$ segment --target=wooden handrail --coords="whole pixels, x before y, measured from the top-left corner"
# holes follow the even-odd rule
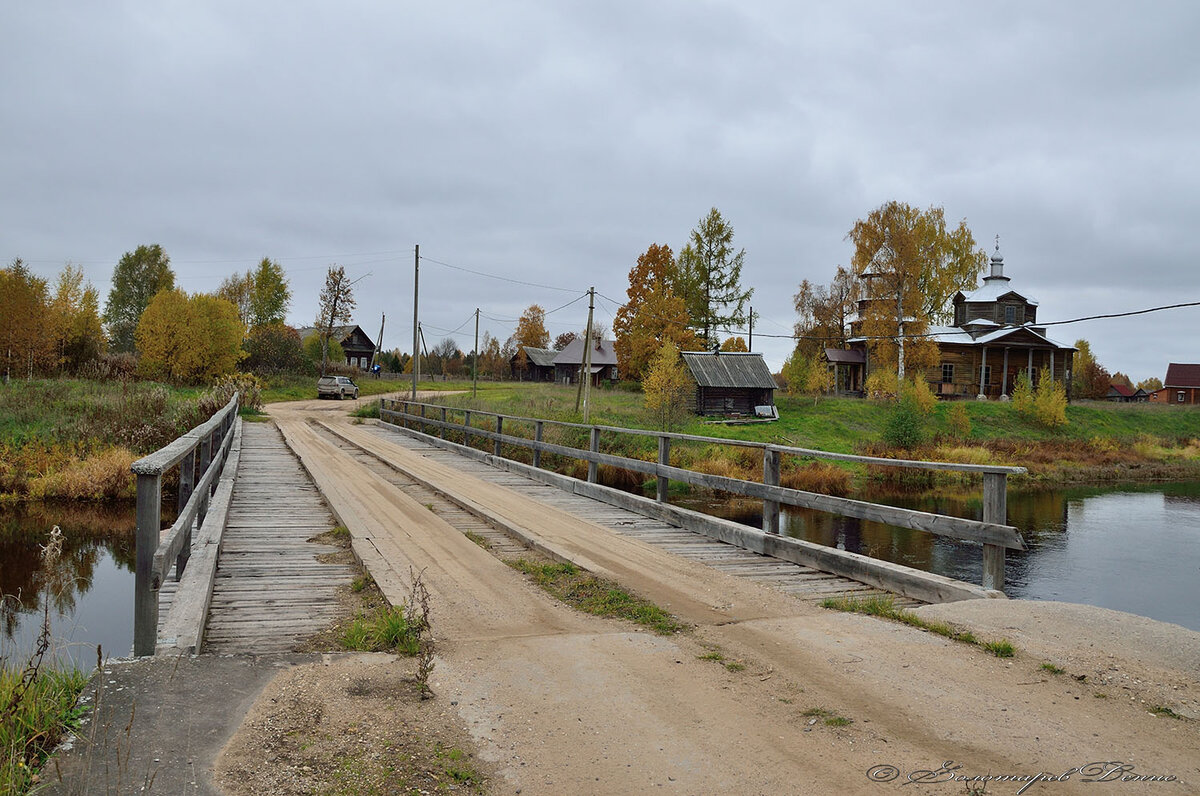
[[[236,392],[227,404],[211,418],[160,449],[133,463],[131,470],[137,477],[137,501],[136,560],[134,604],[134,656],[153,655],[156,646],[159,610],[158,599],[159,588],[174,559],[177,578],[181,576],[186,566],[191,547],[193,527],[204,519],[211,496],[226,460],[232,436],[232,427],[237,418],[239,397]],[[161,485],[163,475],[177,464],[180,468],[180,516],[161,541]],[[194,480],[197,469],[201,476]]]
[[[437,429],[442,437],[448,429],[493,442],[493,454],[499,457],[502,444],[530,448],[538,465],[544,452],[588,462],[588,482],[596,482],[598,465],[605,464],[656,477],[658,502],[665,502],[669,479],[764,500],[763,531],[779,534],[778,504],[819,510],[982,544],[984,552],[983,587],[1003,590],[1005,549],[1027,550],[1019,530],[1006,524],[1006,502],[1007,474],[1026,472],[1025,468],[892,459],[844,454],[772,444],[607,426],[589,425],[454,408],[465,415],[463,425],[446,419],[447,406],[398,399],[380,399],[380,415]],[[983,474],[983,521],[907,509],[778,486],[778,474],[769,464],[781,454],[830,459],[885,466],[976,473]],[[668,465],[670,443],[674,440],[730,445],[761,449],[764,455],[764,483],[694,472]],[[603,432],[657,437],[659,441],[659,461],[649,461],[599,452],[599,433]],[[589,431],[588,450],[542,441],[542,427],[547,424]],[[504,431],[504,420],[534,424],[535,439],[520,437]],[[478,415],[496,419],[496,432],[469,425],[471,417]],[[425,410],[436,406],[442,419],[430,418]],[[411,408],[419,408],[421,415],[413,414]]]

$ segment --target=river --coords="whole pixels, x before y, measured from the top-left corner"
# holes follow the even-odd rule
[[[1021,530],[1030,550],[1007,553],[1006,590],[1011,597],[1084,603],[1134,613],[1200,630],[1200,482],[1112,488],[1081,488],[1008,494],[1009,522]],[[40,628],[45,594],[51,593],[51,624],[59,652],[87,667],[94,663],[97,643],[107,657],[129,655],[132,642],[134,506],[37,505],[0,507],[0,593],[11,596],[0,614],[0,653],[16,660],[32,648]],[[929,534],[805,510],[784,510],[780,526],[788,535],[977,583],[981,581],[982,556],[980,546],[946,540]],[[922,499],[904,495],[876,498],[890,504],[972,518],[982,516],[980,492]],[[684,497],[676,502],[753,525],[761,525],[761,505],[753,501],[715,502]],[[54,576],[48,579],[39,565],[39,548],[55,523],[65,531],[64,555]]]
[[[1200,482],[1008,493],[1008,521],[1022,532],[1028,552],[1007,551],[1005,593],[1014,598],[1077,602],[1134,613],[1200,630]],[[982,578],[982,551],[979,545],[952,541],[926,533],[809,510],[783,508],[780,531],[788,535],[979,584]],[[880,496],[874,499],[893,505],[975,519],[982,519],[981,488],[972,493],[947,497]],[[761,504],[754,501],[732,501],[721,504],[683,499],[677,502],[761,527]]]

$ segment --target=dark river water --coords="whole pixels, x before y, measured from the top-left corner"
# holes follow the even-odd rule
[[[1084,603],[1125,611],[1200,630],[1200,482],[1135,487],[1009,493],[1009,523],[1021,530],[1030,550],[1007,553],[1006,591],[1011,597]],[[0,594],[8,595],[0,615],[0,655],[15,659],[28,654],[40,632],[46,595],[50,595],[51,625],[57,652],[87,667],[95,663],[96,645],[101,644],[106,658],[130,655],[132,640],[134,506],[41,505],[0,507]],[[978,545],[954,542],[920,532],[805,510],[785,511],[781,524],[789,535],[980,584],[983,553]],[[973,518],[982,517],[979,491],[959,497],[917,498],[900,496],[875,499],[896,505]],[[760,527],[762,506],[752,501],[692,501],[685,498],[676,502]],[[56,523],[65,533],[64,553],[58,569],[49,578],[40,566],[39,549]]]

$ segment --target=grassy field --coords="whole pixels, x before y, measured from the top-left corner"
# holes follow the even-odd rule
[[[951,403],[937,403],[925,424],[925,443],[911,450],[890,449],[881,442],[893,404],[858,399],[824,398],[816,400],[778,395],[779,422],[742,425],[718,424],[693,416],[672,430],[695,435],[788,445],[827,451],[984,464],[1018,465],[1030,468],[1030,475],[1020,480],[1032,483],[1180,480],[1200,478],[1200,408],[1081,401],[1067,408],[1068,425],[1050,429],[1018,414],[1010,403],[963,401],[970,427],[966,434],[955,434],[948,419]],[[575,412],[576,392],[571,388],[552,384],[504,383],[481,385],[478,399],[462,394],[447,396],[444,403],[505,414],[578,422],[582,417]],[[643,409],[641,393],[620,389],[592,390],[592,424],[656,429],[655,419]],[[691,452],[681,446],[682,466],[694,466],[707,472],[754,477],[762,465],[737,449],[692,446]],[[608,451],[651,459],[653,440],[628,440]],[[896,470],[845,468],[857,479],[887,479]]]

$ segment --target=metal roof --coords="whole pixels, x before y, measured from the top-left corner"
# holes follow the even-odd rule
[[[682,356],[698,385],[702,387],[711,387],[773,389],[777,386],[772,375],[761,354],[744,352],[724,352],[720,353],[700,352],[683,352]]]
[[[1030,325],[1005,327],[979,336],[971,340],[971,335],[963,329],[955,327],[931,327],[928,331],[929,338],[939,343],[952,343],[964,345],[989,345],[997,342],[1017,332],[1025,331],[1060,349],[1077,350],[1073,347],[1050,338]]]
[[[576,338],[554,357],[553,364],[558,365],[572,365],[577,366],[582,364],[584,351],[584,343],[582,338]],[[617,365],[615,350],[615,341],[609,340],[602,340],[597,342],[591,353],[591,366],[606,365]]]
[[[1200,387],[1200,364],[1169,363],[1164,382],[1164,387]]]
[[[552,349],[535,348],[530,346],[522,346],[530,363],[536,366],[543,367],[553,367],[555,359],[559,352]]]
[[[828,362],[832,363],[865,364],[865,356],[863,350],[854,350],[830,348],[824,348],[825,356]]]

